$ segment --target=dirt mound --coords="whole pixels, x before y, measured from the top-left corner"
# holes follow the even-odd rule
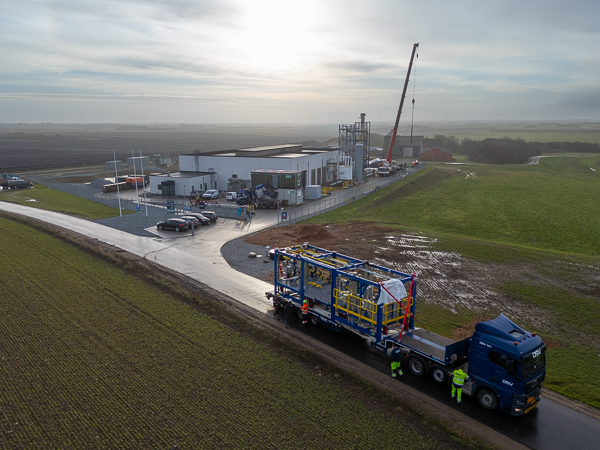
[[[286,247],[294,245],[298,245],[307,242],[317,246],[334,243],[338,240],[332,233],[327,230],[326,226],[318,224],[304,225],[294,224],[270,229],[249,237],[244,241],[249,243],[264,246],[268,245],[272,247]]]
[[[324,226],[320,225],[316,226],[312,225],[303,225],[297,230],[298,238],[302,239],[309,242],[312,241],[329,241],[336,240],[336,237],[325,228]]]
[[[401,230],[394,229],[369,222],[355,222],[328,224],[296,224],[273,228],[260,232],[245,239],[247,243],[264,246],[277,247],[285,247],[302,244],[306,242],[316,246],[321,247],[360,259],[370,260],[375,256],[374,247],[378,243],[383,244],[385,240],[384,236],[401,232]],[[384,252],[391,261],[399,262],[405,260],[406,256],[397,252],[389,252],[381,249],[380,253]]]

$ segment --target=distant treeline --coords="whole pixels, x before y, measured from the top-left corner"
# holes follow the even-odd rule
[[[443,139],[444,147],[455,153],[460,153],[468,155],[469,161],[482,163],[495,164],[522,164],[527,162],[530,157],[540,155],[544,153],[600,153],[600,145],[595,143],[575,142],[549,142],[545,143],[537,142],[527,142],[520,138],[515,139],[507,138],[496,139],[490,138],[478,141],[466,138],[459,142],[454,136],[447,137],[438,135],[434,137]]]
[[[14,132],[12,133],[8,133],[8,138],[16,140],[58,140],[73,139],[77,139],[77,137],[69,136],[64,136],[60,134],[56,134],[50,135],[30,133],[20,132]]]
[[[530,157],[542,154],[545,150],[542,144],[531,142],[526,142],[522,139],[512,139],[508,138],[496,139],[486,139],[479,141],[466,138],[461,141],[462,153],[467,154],[469,161],[482,163],[495,164],[522,164],[528,162]]]

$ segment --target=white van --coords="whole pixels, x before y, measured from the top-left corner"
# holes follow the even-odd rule
[[[226,196],[226,200],[229,201],[231,201],[236,200],[237,196],[237,192],[227,192]]]
[[[219,194],[219,191],[215,189],[210,189],[212,190],[208,190],[201,196],[205,199],[217,199]]]

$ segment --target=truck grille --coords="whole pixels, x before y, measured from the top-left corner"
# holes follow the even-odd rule
[[[526,388],[526,393],[527,395],[538,389],[539,389],[540,386],[542,381],[542,376],[540,376],[536,378],[527,383]]]

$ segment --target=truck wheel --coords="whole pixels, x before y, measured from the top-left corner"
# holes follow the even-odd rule
[[[447,371],[441,366],[436,364],[432,366],[429,373],[433,381],[438,384],[442,384],[443,385],[447,383]]]
[[[425,364],[421,357],[415,356],[414,356],[409,359],[408,365],[409,363],[409,368],[412,373],[417,376],[421,376],[424,374],[425,370]]]
[[[478,393],[478,399],[481,406],[488,410],[492,410],[496,409],[498,405],[498,401],[494,393],[487,389],[481,389]]]
[[[313,315],[310,316],[310,321],[313,326],[315,326],[319,325],[319,318],[317,316]]]
[[[302,320],[302,312],[301,308],[297,308],[296,310],[298,318],[301,320]]]

